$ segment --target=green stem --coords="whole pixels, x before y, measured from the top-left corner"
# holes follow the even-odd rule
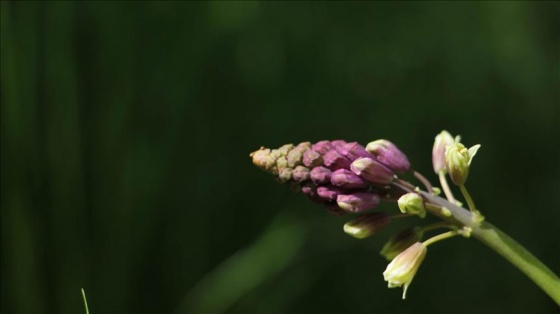
[[[430,239],[427,240],[422,243],[426,246],[426,247],[434,243],[448,238],[453,237],[459,234],[457,230],[452,230],[454,231],[449,231],[430,238]]]
[[[81,290],[84,303],[85,309],[86,314],[89,314],[88,305],[87,306],[87,301],[84,289],[82,288]]]
[[[471,212],[448,201],[440,197],[422,191],[421,194],[429,203],[435,204],[448,209],[451,215],[447,216],[432,206],[426,209],[433,214],[449,222],[461,227],[464,226],[471,228],[471,235],[499,254],[515,266],[532,280],[560,306],[560,279],[549,268],[517,242],[502,231],[486,221],[481,221],[476,218],[476,212]]]
[[[460,184],[459,187],[461,191],[467,202],[469,209],[474,212],[477,211],[475,204],[467,190],[464,184]]]
[[[438,174],[439,179],[444,193],[447,198],[451,203],[455,204],[457,202],[456,201],[451,190],[450,189],[446,179],[445,174],[442,170]]]

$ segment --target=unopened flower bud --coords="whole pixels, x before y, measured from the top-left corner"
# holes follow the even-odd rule
[[[393,180],[393,172],[389,169],[380,163],[376,161],[371,158],[364,157],[356,159],[351,165],[350,169],[356,174],[368,181],[375,184],[384,185],[390,184]]]
[[[348,212],[359,212],[367,210],[372,209],[378,206],[380,200],[378,195],[374,193],[370,192],[358,192],[351,194],[339,194],[337,198],[337,203],[339,207]]]
[[[401,196],[398,201],[399,208],[402,213],[418,215],[422,218],[424,218],[426,214],[426,210],[424,206],[424,201],[422,197],[416,193],[412,192]]]
[[[276,159],[270,156],[271,149],[260,148],[260,149],[250,154],[250,157],[252,157],[252,162],[259,168],[263,170],[273,174],[277,174]]]
[[[455,143],[455,140],[449,132],[444,130],[435,137],[432,153],[432,161],[434,170],[436,174],[439,174],[440,172],[447,173],[447,168],[445,159],[445,155],[446,147],[451,145]]]
[[[311,145],[309,142],[304,142],[299,144],[291,150],[289,152],[287,156],[286,157],[288,164],[289,168],[294,168],[299,165],[303,164],[303,156],[304,152],[310,149]]]
[[[382,212],[375,212],[377,213],[365,214],[360,216],[346,223],[343,228],[344,232],[356,238],[361,239],[368,237],[373,234],[380,230],[389,223],[390,219],[386,213]]]
[[[313,183],[317,185],[319,185],[326,184],[331,182],[331,178],[332,172],[331,170],[325,167],[319,166],[321,167],[316,167],[311,170],[310,173],[310,177]]]
[[[360,188],[364,188],[368,186],[368,183],[358,176],[351,171],[346,169],[338,169],[332,173],[331,178],[331,183],[336,186],[348,189]]]
[[[322,155],[326,154],[326,153],[334,148],[330,141],[320,141],[312,145],[312,149]]]
[[[347,169],[350,165],[350,160],[343,156],[335,150],[332,150],[328,152],[323,156],[323,162],[325,166],[332,170],[342,169],[343,168]]]
[[[293,179],[298,182],[303,182],[309,180],[310,176],[310,170],[307,168],[303,166],[298,166],[293,170],[292,177]]]
[[[395,235],[388,240],[383,247],[380,253],[386,260],[391,261],[399,254],[407,248],[422,239],[423,233],[420,228],[416,227],[408,228]]]
[[[354,160],[361,157],[369,157],[371,158],[372,156],[364,147],[356,142],[352,142],[350,143],[346,143],[335,147],[336,151],[337,151],[342,155],[348,159],[350,160]]]
[[[324,186],[320,186],[317,188],[317,192],[318,196],[325,200],[330,201],[336,201],[338,195],[342,192],[341,189],[331,185],[328,185]]]
[[[278,172],[281,172],[284,168],[288,168],[288,163],[286,157],[287,156],[281,156],[276,159],[276,167],[278,170]]]
[[[416,242],[404,251],[394,258],[383,273],[384,280],[388,282],[388,287],[391,288],[404,286],[403,295],[403,299],[405,299],[407,290],[411,283],[426,254],[427,250],[426,246],[420,242]]]
[[[461,185],[465,183],[467,179],[471,161],[480,147],[480,145],[476,145],[468,149],[460,143],[456,143],[447,147],[445,153],[445,158],[449,174],[454,184]]]
[[[282,184],[292,179],[293,169],[291,168],[284,168],[279,172],[278,177],[278,178]]]
[[[286,144],[280,147],[281,148],[276,149],[274,154],[276,154],[280,156],[287,156],[290,151],[294,148],[294,145],[292,144]]]
[[[396,172],[407,172],[410,168],[410,164],[405,154],[401,151],[391,142],[387,140],[381,139],[369,143],[366,148],[367,151],[375,156],[378,161],[392,170]]]
[[[311,168],[319,166],[321,166],[323,163],[322,155],[318,152],[312,149],[308,149],[303,155],[303,164],[307,167]]]
[[[335,140],[331,141],[331,143],[332,147],[336,149],[338,147],[343,145],[347,143],[346,141],[342,140]]]

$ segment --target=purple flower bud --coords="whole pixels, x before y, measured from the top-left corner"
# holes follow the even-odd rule
[[[298,166],[293,170],[292,177],[293,179],[298,182],[302,182],[310,179],[310,170],[307,168],[302,166]]]
[[[364,188],[368,186],[368,183],[358,176],[351,171],[346,169],[338,169],[332,173],[331,178],[331,183],[336,186],[348,189],[360,188]]]
[[[359,212],[375,208],[379,203],[380,200],[378,195],[374,193],[370,192],[356,192],[356,193],[344,195],[345,194],[339,194],[337,198],[337,203],[339,207],[348,212]]]
[[[347,169],[350,165],[350,161],[335,150],[331,150],[324,155],[323,158],[324,165],[332,170],[336,170],[338,169],[345,168]]]
[[[312,149],[305,151],[303,155],[303,164],[308,167],[311,168],[315,167],[320,166],[323,164],[323,160],[322,155],[318,152]]]
[[[350,143],[346,143],[335,147],[336,151],[350,160],[354,160],[361,157],[365,157],[374,158],[372,154],[371,154],[361,145],[356,142],[352,142]]]
[[[334,148],[330,141],[321,141],[312,145],[312,149],[317,152],[323,155]]]
[[[393,180],[393,172],[389,169],[380,163],[370,158],[364,157],[366,158],[358,158],[351,164],[350,169],[356,174],[368,181],[375,184],[385,185],[390,184]]]
[[[387,140],[383,139],[371,142],[367,145],[366,150],[374,155],[378,161],[386,166],[392,170],[396,172],[407,172],[410,168],[410,164],[405,154],[400,151],[393,143]]]
[[[331,143],[333,148],[338,148],[336,147],[341,146],[347,143],[346,141],[342,140],[335,140],[331,141]]]
[[[323,184],[330,183],[331,179],[332,171],[329,169],[325,167],[319,166],[321,167],[316,167],[311,170],[310,173],[310,177],[313,183],[317,185],[321,185]]]
[[[321,186],[317,188],[317,192],[318,196],[325,200],[330,201],[334,201],[336,200],[338,195],[342,192],[340,188],[335,187],[331,185],[326,185],[328,186]]]

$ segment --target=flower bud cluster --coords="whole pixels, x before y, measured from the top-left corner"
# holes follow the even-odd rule
[[[287,144],[277,149],[262,148],[250,154],[255,165],[263,170],[276,176],[280,182],[288,184],[296,190],[302,192],[314,201],[321,203],[331,210],[341,210],[345,212],[359,212],[375,208],[380,202],[379,192],[383,192],[386,197],[387,191],[396,192],[386,188],[394,179],[395,173],[408,170],[410,166],[406,157],[395,145],[388,141],[382,140],[370,143],[367,149],[356,142],[346,142],[342,140],[321,141],[314,144],[304,142],[297,145]]]

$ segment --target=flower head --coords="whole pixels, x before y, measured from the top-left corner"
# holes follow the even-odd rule
[[[322,141],[316,143],[304,142],[296,145],[286,144],[277,149],[270,149],[262,147],[250,155],[254,164],[261,169],[275,176],[278,181],[287,185],[293,190],[304,194],[313,201],[322,204],[332,213],[357,212],[374,208],[379,204],[381,194],[384,199],[395,200],[402,195],[403,191],[386,186],[393,181],[394,172],[389,168],[377,161],[376,157],[357,142],[348,142],[340,140]],[[383,142],[383,150],[394,150],[391,145]]]
[[[394,258],[383,273],[384,280],[388,282],[388,287],[391,288],[404,286],[403,295],[403,299],[405,299],[407,290],[426,254],[427,250],[425,245],[420,242],[416,242],[404,251]]]

